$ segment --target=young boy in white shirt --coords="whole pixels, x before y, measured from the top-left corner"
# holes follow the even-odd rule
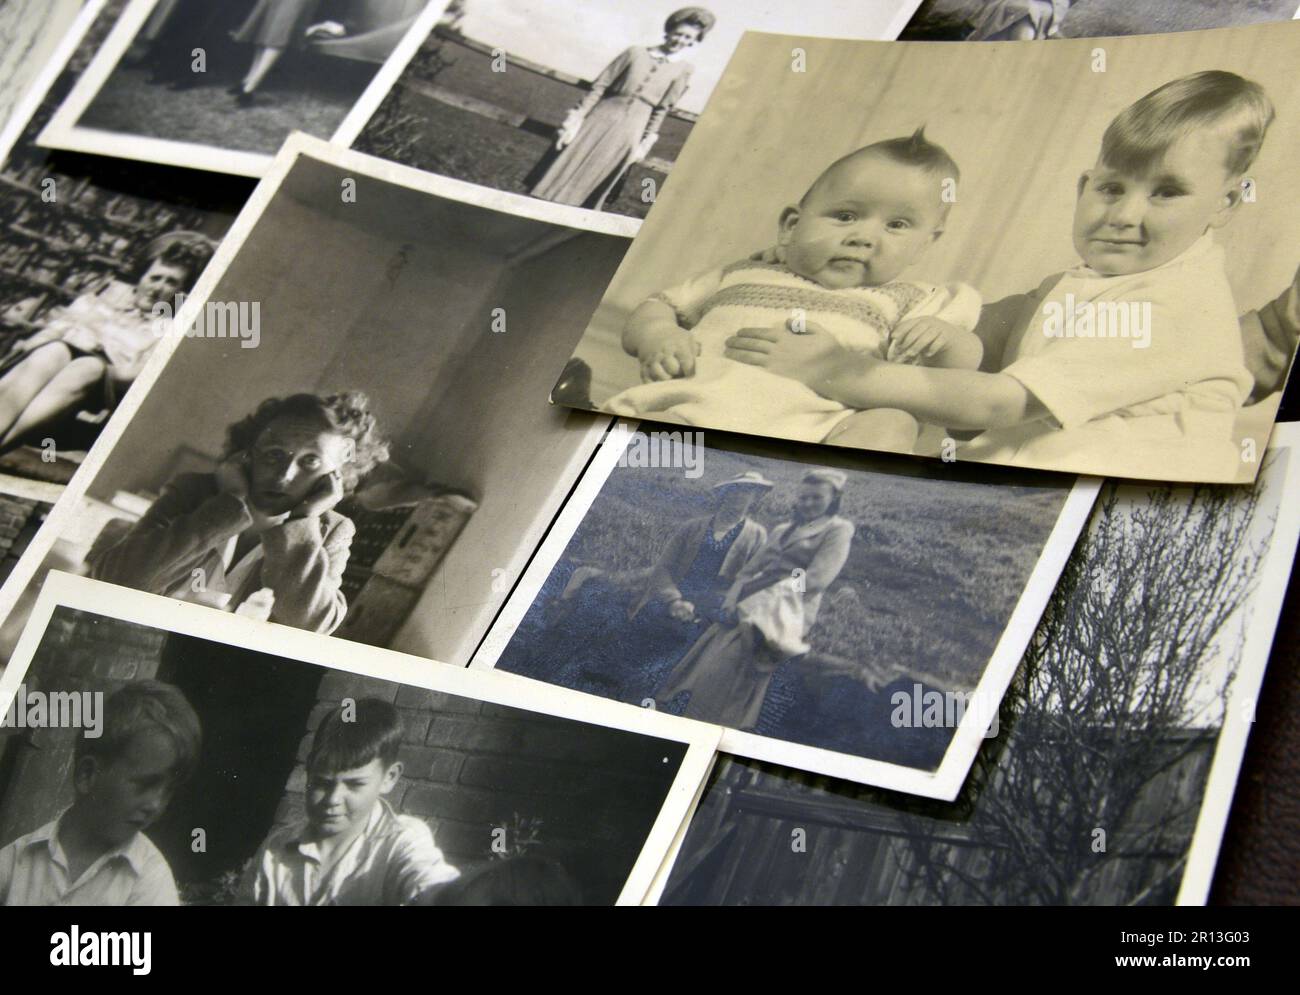
[[[460,873],[444,859],[427,824],[417,817],[397,814],[384,798],[399,782],[404,767],[397,757],[404,733],[399,713],[390,702],[369,698],[346,702],[325,716],[315,734],[307,763],[306,823],[273,833],[250,864],[242,888],[244,901],[259,905],[401,905],[414,903],[421,894],[458,877]]]
[[[0,906],[72,906],[179,905],[178,892],[167,860],[143,832],[163,814],[175,790],[194,769],[201,743],[200,721],[183,694],[173,685],[146,679],[125,685],[104,700],[102,733],[99,737],[78,736],[72,777],[77,800],[55,820],[0,849]]]
[[[1236,479],[1241,462],[1232,441],[1235,416],[1252,388],[1222,253],[1208,233],[1227,223],[1242,199],[1246,171],[1255,160],[1274,113],[1261,86],[1229,72],[1207,71],[1176,79],[1154,90],[1120,113],[1106,130],[1098,160],[1079,180],[1072,236],[1084,265],[1050,278],[1034,293],[1003,350],[986,341],[994,372],[899,366],[848,354],[823,335],[801,344],[745,333],[728,342],[729,357],[782,372],[852,407],[899,407],[923,421],[984,432],[957,451],[960,458],[1114,476],[1226,482]]]

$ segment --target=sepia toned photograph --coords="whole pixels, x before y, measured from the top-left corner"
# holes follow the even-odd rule
[[[628,245],[620,236],[497,211],[478,202],[484,193],[296,135],[227,238],[209,274],[175,320],[154,324],[162,338],[136,395],[118,410],[64,498],[40,544],[2,592],[18,615],[1,630],[12,635],[45,570],[56,569],[252,617],[464,665],[596,446],[608,420],[548,405],[549,357],[573,348],[573,313],[590,313]]]
[[[1295,550],[1300,517],[1285,497],[1296,485],[1296,425],[1279,425],[1256,488],[1107,485],[1002,706],[1001,734],[985,742],[958,799],[949,803],[919,799],[735,758],[721,758],[661,893],[663,905],[1144,905],[1205,904]]]
[[[44,146],[255,177],[262,175],[281,143],[295,130],[347,145],[375,108],[400,67],[442,12],[443,0],[163,0],[131,0],[85,72],[38,140]]]
[[[996,723],[999,701],[1096,495],[1096,481],[953,465],[938,470],[897,459],[781,445],[716,434],[704,439],[647,425],[633,432],[620,422],[599,453],[470,665],[503,670],[592,694],[725,726],[722,750],[932,797],[955,797],[982,738]]]
[[[5,132],[11,137],[0,172],[0,358],[0,489],[38,491],[42,500],[55,501],[159,341],[152,333],[150,311],[157,305],[172,307],[193,285],[253,187],[247,179],[206,175],[200,183],[189,170],[81,156],[36,147],[35,137],[71,87],[115,19],[122,4],[96,1],[83,7],[69,36],[59,43],[71,55],[44,69]]]
[[[1300,332],[1286,303],[1300,274],[1300,207],[1291,193],[1291,165],[1300,146],[1300,105],[1292,80],[1300,65],[1300,23],[1291,21],[1222,31],[1028,45],[887,44],[748,35],[587,330],[571,360],[590,370],[591,390],[556,389],[555,402],[617,415],[820,444],[1096,475],[1172,481],[1247,482],[1256,475]]]
[[[283,906],[402,905],[639,905],[674,836],[688,818],[713,759],[716,728],[584,699],[580,695],[299,633],[288,638],[270,627],[67,575],[52,574],[0,695],[0,905],[238,905]]]
[[[1180,0],[1172,3],[1165,0],[924,0],[898,39],[908,41],[1016,41],[1145,34],[1227,27],[1292,19],[1300,8],[1294,0],[1248,0],[1226,3],[1215,0]]]
[[[702,6],[683,6],[670,0],[631,4],[594,0],[451,0],[442,19],[404,70],[354,144],[354,148],[428,171],[577,208],[643,218],[672,171],[675,160],[745,31],[793,32],[830,37],[893,39],[917,7],[915,0],[809,0],[794,7],[780,0],[717,0]]]

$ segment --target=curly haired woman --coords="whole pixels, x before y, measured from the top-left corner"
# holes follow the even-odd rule
[[[214,474],[179,474],[126,536],[93,559],[91,573],[95,578],[163,595],[238,606],[266,587],[273,593],[270,621],[330,634],[342,623],[348,607],[340,588],[355,528],[350,520],[332,509],[388,453],[363,393],[324,395],[301,394],[265,400],[252,414],[228,427],[224,458]]]

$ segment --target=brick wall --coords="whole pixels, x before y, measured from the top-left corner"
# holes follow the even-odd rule
[[[155,677],[167,632],[68,608],[56,608],[24,681],[29,690],[64,691],[99,691],[107,694],[131,680]],[[0,744],[4,744],[0,781],[0,846],[54,818],[73,799],[70,779],[75,741],[79,731],[74,729],[0,730]]]
[[[404,776],[388,799],[398,811],[426,819],[447,859],[462,870],[494,858],[493,829],[504,829],[507,852],[554,857],[579,879],[589,902],[613,901],[660,806],[682,751],[674,744],[573,721],[334,671],[324,679],[276,818],[277,826],[301,819],[311,734],[327,713],[338,708],[344,698],[376,697],[397,704],[404,721],[406,740],[401,752]]]
[[[38,501],[0,494],[0,583],[7,578],[49,510],[50,505]]]

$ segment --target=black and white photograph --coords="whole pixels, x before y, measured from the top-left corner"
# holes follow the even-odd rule
[[[1283,500],[1297,482],[1297,425],[1279,425],[1257,488],[1107,485],[1003,704],[1000,735],[985,742],[961,794],[954,802],[933,802],[735,758],[720,759],[663,889],[662,905],[1144,905],[1205,904],[1300,530],[1296,502]]]
[[[710,433],[706,440],[644,424],[637,432],[620,422],[604,445],[472,662],[569,688],[723,726],[726,751],[933,797],[955,797],[982,738],[996,723],[999,702],[1097,493],[1096,480],[950,464],[941,470],[899,459],[796,447]]]
[[[208,273],[164,335],[133,397],[114,414],[24,565],[3,589],[4,611],[33,598],[42,572],[53,569],[464,666],[610,421],[548,404],[549,357],[572,348],[578,327],[572,315],[590,313],[628,244],[621,236],[544,221],[547,204],[528,217],[480,206],[484,192],[296,135],[232,229]]]
[[[643,218],[671,172],[676,158],[744,32],[748,30],[868,39],[893,39],[917,7],[915,0],[807,0],[795,6],[781,0],[714,0],[702,6],[659,0],[643,3],[611,3],[606,0],[451,0],[443,17],[397,80],[354,144],[354,148],[428,171],[577,208]]]
[[[378,104],[397,73],[442,13],[444,0],[131,0],[96,56],[38,140],[45,146],[254,177],[261,176],[285,139],[295,130],[348,145]]]
[[[54,54],[64,32],[70,29],[83,8],[83,0],[8,0],[0,6],[0,134],[7,127],[19,101]]]
[[[60,42],[67,52],[36,78],[8,130],[13,139],[0,153],[0,407],[0,488],[40,488],[42,500],[55,502],[159,341],[152,331],[152,309],[157,305],[171,307],[191,288],[253,188],[250,180],[48,150],[35,146],[35,137],[74,83],[123,5],[96,1],[83,8],[69,37]]]
[[[1293,164],[1300,149],[1300,22],[1146,37],[1062,40],[1051,45],[884,43],[753,34],[746,36],[572,358],[591,369],[591,392],[556,391],[556,402],[628,417],[828,445],[1086,474],[1187,482],[1248,482],[1256,476],[1300,330],[1293,324],[1264,340],[1256,316],[1284,299],[1300,277],[1300,204],[1292,194]]]
[[[898,39],[908,41],[1017,41],[1146,34],[1237,26],[1294,18],[1299,8],[1295,0],[1178,0],[1172,3],[1167,0],[924,0]]]
[[[296,632],[288,636],[253,621],[224,619],[192,606],[58,573],[51,576],[0,693],[0,905],[640,905],[712,764],[716,728],[606,703],[499,675],[484,674]]]

